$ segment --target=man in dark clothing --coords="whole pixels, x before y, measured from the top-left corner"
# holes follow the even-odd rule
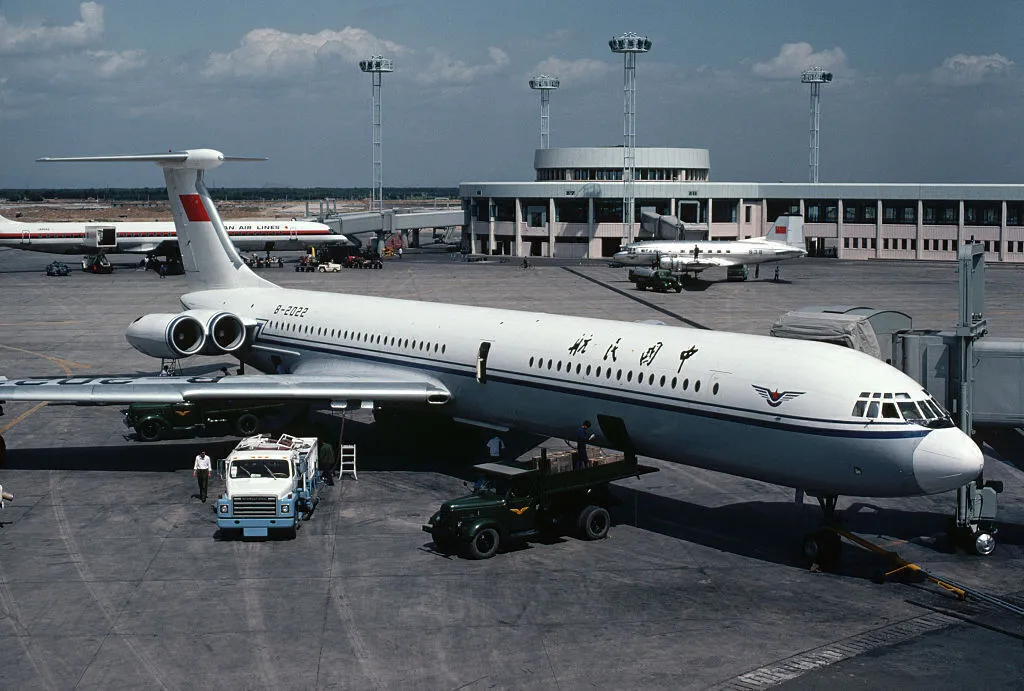
[[[587,442],[593,440],[595,436],[591,431],[591,422],[585,419],[577,431],[577,453],[574,460],[573,470],[590,467],[587,448]]]

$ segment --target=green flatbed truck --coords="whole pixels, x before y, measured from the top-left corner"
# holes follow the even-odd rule
[[[641,267],[628,271],[628,279],[635,284],[638,290],[645,290],[649,288],[657,292],[666,292],[670,289],[680,293],[683,287],[680,278],[667,269]]]
[[[437,551],[447,554],[462,553],[473,559],[491,558],[506,542],[574,532],[587,541],[606,537],[611,523],[608,508],[614,503],[608,483],[625,478],[656,472],[657,468],[638,464],[634,455],[576,470],[558,470],[544,454],[535,463],[524,465],[513,463],[485,463],[474,466],[480,475],[473,493],[445,502],[422,529],[431,534]]]

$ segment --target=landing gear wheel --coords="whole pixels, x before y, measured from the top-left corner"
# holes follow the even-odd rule
[[[245,413],[236,420],[235,428],[239,435],[247,437],[253,435],[258,431],[259,425],[259,420],[256,415],[249,413]]]
[[[973,551],[980,556],[989,556],[994,552],[996,545],[996,541],[994,535],[983,531],[978,533],[974,536],[973,547]]]
[[[583,537],[587,540],[596,540],[606,538],[610,525],[610,517],[608,511],[602,507],[596,506],[587,506],[581,513],[579,522]]]
[[[498,550],[500,539],[498,532],[492,528],[484,528],[477,532],[468,545],[468,552],[470,557],[474,559],[486,559],[492,557]]]
[[[842,544],[840,536],[833,531],[826,528],[807,535],[803,540],[802,549],[803,556],[810,566],[817,565],[822,571],[831,572],[837,568],[841,556]]]
[[[136,429],[139,438],[144,441],[158,441],[164,436],[165,428],[163,424],[154,419],[147,419],[140,422]]]

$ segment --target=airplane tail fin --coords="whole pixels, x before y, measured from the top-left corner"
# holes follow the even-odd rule
[[[764,240],[782,243],[805,250],[805,245],[803,233],[803,216],[799,214],[784,214],[779,216],[764,238]]]
[[[230,288],[250,288],[271,287],[275,285],[253,273],[241,258],[224,229],[216,208],[204,184],[204,172],[229,161],[260,161],[264,158],[231,157],[209,148],[157,154],[48,158],[37,159],[42,162],[153,162],[163,169],[189,291]]]

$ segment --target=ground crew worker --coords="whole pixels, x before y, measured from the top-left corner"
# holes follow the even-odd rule
[[[489,439],[486,443],[489,453],[489,457],[493,462],[501,459],[505,445],[504,441],[498,436],[496,435]]]
[[[574,461],[573,470],[585,468],[590,466],[587,447],[587,442],[592,440],[596,437],[591,431],[591,422],[585,419],[577,432],[577,453]]]
[[[194,470],[193,476],[197,478],[199,491],[198,497],[204,504],[207,499],[207,490],[211,468],[211,460],[204,450],[195,457]]]

